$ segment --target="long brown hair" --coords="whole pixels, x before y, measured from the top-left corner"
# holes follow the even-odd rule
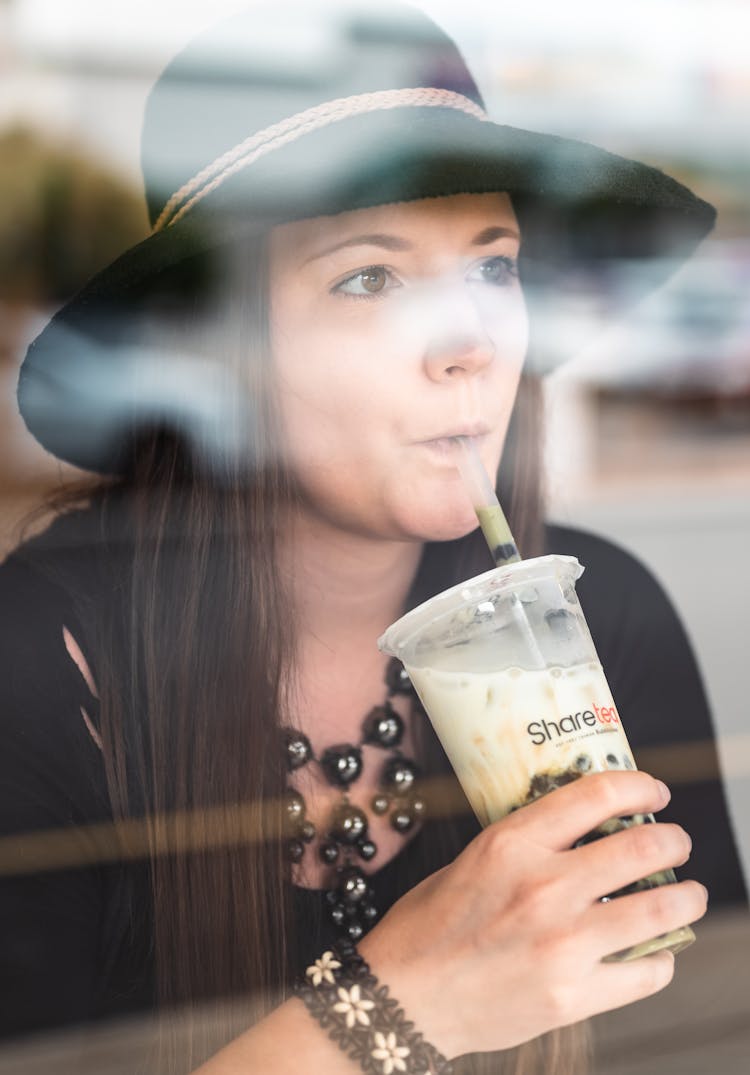
[[[225,417],[229,426],[242,424],[243,451],[209,462],[163,425],[134,436],[121,478],[102,483],[91,497],[110,578],[108,601],[82,601],[77,611],[100,693],[102,749],[114,819],[145,818],[153,909],[153,949],[159,1006],[166,1012],[201,1010],[190,1034],[182,1035],[179,1062],[174,1041],[159,1069],[188,1071],[287,995],[296,964],[297,931],[284,843],[283,797],[286,782],[280,738],[281,685],[293,659],[292,611],[275,569],[281,511],[295,493],[282,459],[269,353],[265,243],[244,243],[234,250],[222,302],[221,374],[229,385],[241,383],[255,404],[251,422],[239,409]],[[522,378],[501,466],[500,494],[523,552],[532,556],[542,549],[540,474],[541,389],[533,377]],[[464,1060],[459,1071],[581,1075],[583,1050],[575,1033],[560,1032],[508,1054]],[[426,546],[410,600],[414,602],[489,566],[483,542],[476,533],[462,540]],[[461,824],[444,820],[432,859],[417,867],[424,873],[447,862],[461,849]],[[185,334],[197,335],[200,310],[179,313]],[[425,752],[443,766],[439,745],[431,741]]]

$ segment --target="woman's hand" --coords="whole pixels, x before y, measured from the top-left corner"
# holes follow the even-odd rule
[[[547,1031],[632,1002],[656,992],[668,984],[673,974],[673,956],[666,951],[626,963],[602,963],[606,955],[697,920],[706,912],[707,894],[702,885],[688,880],[600,903],[602,896],[657,871],[684,863],[690,855],[690,839],[679,826],[645,823],[572,850],[576,840],[609,818],[656,811],[667,805],[669,791],[646,773],[621,771],[591,775],[555,791],[487,828],[447,867],[428,878],[401,899],[359,946],[376,975],[389,986],[419,1030],[447,1056],[510,1048]]]

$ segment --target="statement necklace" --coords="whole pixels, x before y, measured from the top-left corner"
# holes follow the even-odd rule
[[[369,820],[366,812],[350,801],[348,790],[362,774],[362,746],[371,745],[388,752],[380,771],[377,791],[370,804],[373,813],[380,816],[388,814],[392,829],[405,836],[425,815],[425,803],[418,790],[419,770],[415,762],[399,750],[404,734],[404,721],[390,702],[395,695],[406,695],[412,699],[412,713],[419,704],[409,677],[399,662],[393,658],[387,666],[385,680],[388,692],[384,703],[371,709],[364,719],[359,742],[334,744],[316,756],[306,735],[290,727],[284,728],[287,770],[293,772],[309,764],[317,764],[327,784],[341,789],[341,798],[331,812],[317,848],[319,859],[331,869],[324,897],[330,919],[342,936],[356,943],[380,914],[373,900],[374,893],[367,875],[355,860],[370,861],[378,851],[369,833]],[[307,845],[312,843],[318,834],[314,825],[307,817],[305,799],[296,789],[286,788],[286,823],[288,853],[292,864],[301,863]]]

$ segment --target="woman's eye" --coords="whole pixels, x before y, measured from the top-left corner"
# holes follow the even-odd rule
[[[333,292],[358,297],[365,297],[377,294],[398,285],[391,273],[383,266],[372,266],[358,271],[339,283],[333,288]]]
[[[468,280],[489,284],[495,286],[505,286],[515,281],[518,277],[518,262],[514,258],[506,256],[497,256],[486,259],[474,266],[468,275]]]

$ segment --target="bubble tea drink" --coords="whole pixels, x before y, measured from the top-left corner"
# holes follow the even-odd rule
[[[383,651],[402,660],[478,819],[485,826],[552,790],[585,775],[603,770],[636,768],[633,757],[574,589],[583,568],[574,557],[546,556],[499,567],[432,598],[392,625],[377,643]],[[611,959],[633,959],[665,947],[677,952],[696,939],[688,926],[614,954]],[[654,822],[651,814],[612,819],[580,840],[587,843],[630,825]],[[675,881],[674,872],[667,869],[611,894],[609,898]]]

